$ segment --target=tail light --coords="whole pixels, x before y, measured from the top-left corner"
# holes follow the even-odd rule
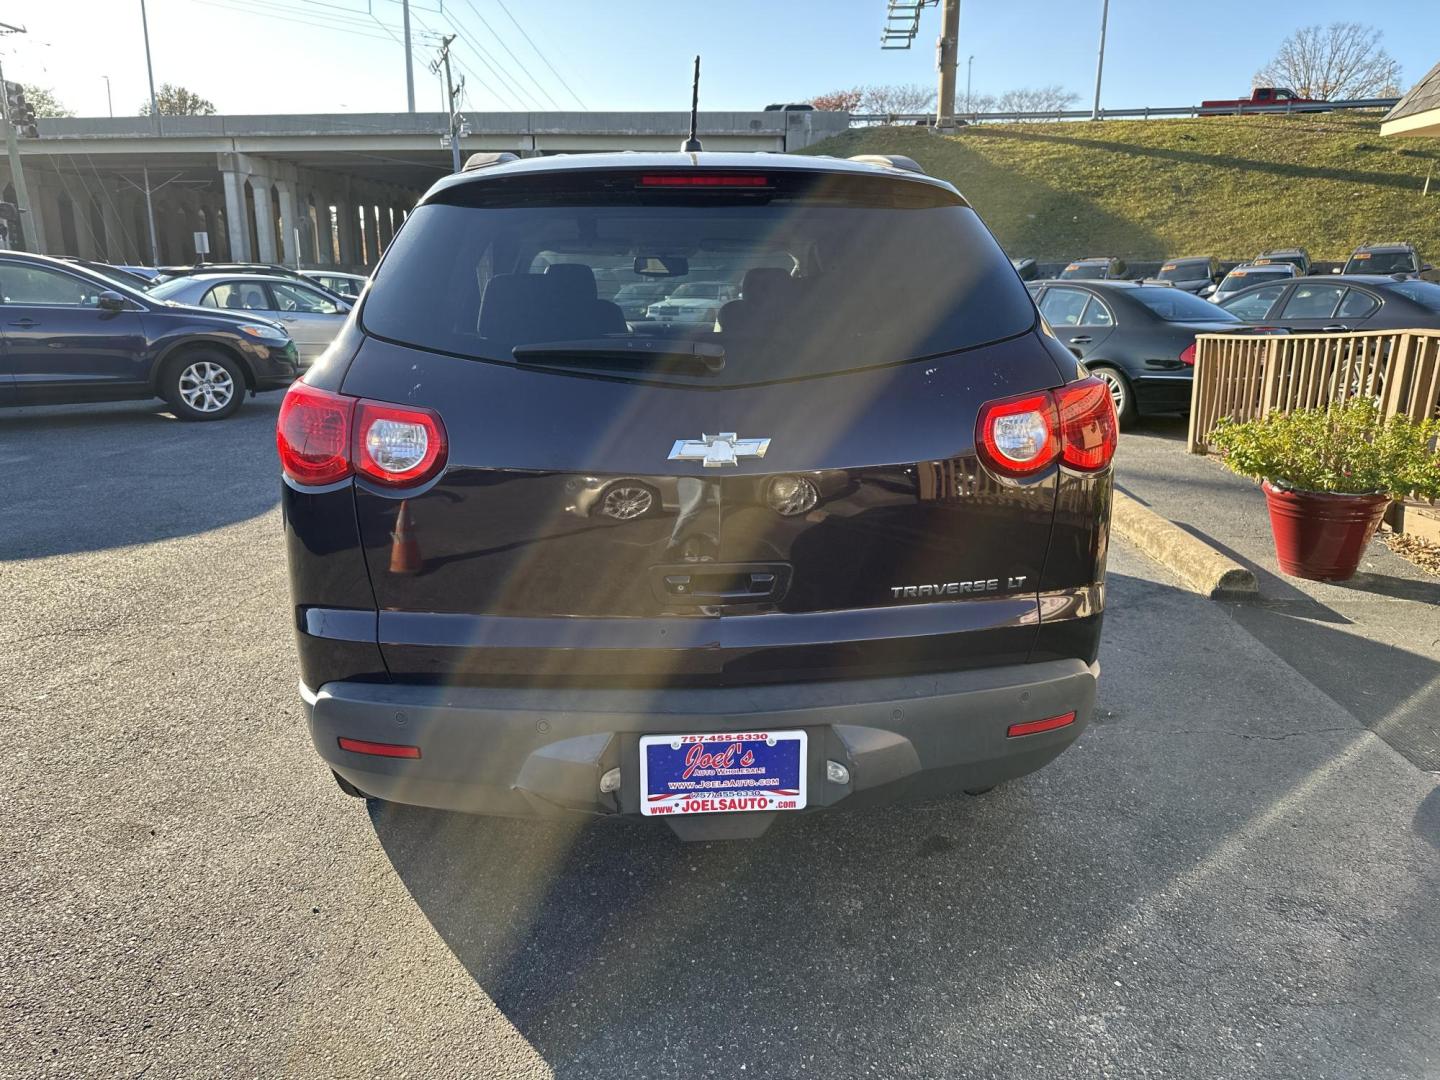
[[[1196,343],[1193,342],[1183,350],[1179,356],[1180,362],[1187,366],[1194,366],[1196,359]]]
[[[1100,379],[1089,377],[1054,390],[986,403],[981,409],[977,422],[976,450],[983,463],[994,473],[1008,477],[1024,477],[1038,473],[1056,462],[1075,471],[1092,472],[1105,468],[1111,462],[1118,440],[1118,423],[1108,388]]]
[[[297,483],[312,486],[327,485],[357,474],[385,486],[410,487],[427,481],[444,469],[448,446],[443,422],[434,411],[348,397],[297,382],[290,388],[281,407],[277,427],[277,447],[285,475]]]

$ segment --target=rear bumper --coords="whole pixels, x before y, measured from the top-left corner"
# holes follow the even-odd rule
[[[1190,409],[1193,391],[1193,373],[1186,372],[1182,374],[1143,375],[1133,378],[1137,405],[1141,412],[1170,412]]]
[[[808,809],[864,804],[985,787],[1026,774],[1048,763],[1078,737],[1092,714],[1099,666],[1070,659],[945,674],[820,683],[650,691],[606,690],[505,689],[335,682],[311,692],[302,687],[315,748],[333,769],[359,789],[388,801],[475,813],[526,816],[639,814],[638,744],[643,734],[802,729],[809,733]],[[340,737],[420,747],[420,759],[375,757],[340,749]],[[1076,721],[1064,728],[1020,737],[1007,737],[1008,725],[1073,712]],[[769,812],[666,819],[673,824],[721,818],[770,819]],[[600,793],[600,777],[614,767],[622,770],[619,792]],[[826,779],[827,760],[845,765],[851,781],[842,785]]]

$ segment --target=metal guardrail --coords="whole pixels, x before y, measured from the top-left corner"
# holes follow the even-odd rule
[[[1400,98],[1373,98],[1326,102],[1300,103],[1288,102],[1282,105],[1244,105],[1222,108],[1207,108],[1201,105],[1178,107],[1147,107],[1135,109],[1100,109],[1100,119],[1137,118],[1144,119],[1175,116],[1243,115],[1269,113],[1300,113],[1336,111],[1354,109],[1389,109],[1399,102]],[[1091,119],[1093,113],[1088,108],[1033,112],[1011,112],[957,113],[954,118],[968,123],[994,121]],[[935,113],[871,114],[851,114],[851,124],[907,124],[934,123]]]
[[[1361,395],[1378,399],[1383,416],[1402,415],[1418,420],[1435,416],[1440,409],[1440,331],[1406,330],[1276,335],[1206,334],[1198,336],[1188,440],[1190,453],[1207,454],[1209,434],[1222,416],[1239,421],[1260,418],[1272,412],[1327,407]]]

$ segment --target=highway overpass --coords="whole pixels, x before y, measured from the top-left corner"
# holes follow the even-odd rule
[[[230,259],[360,267],[372,264],[419,195],[450,169],[450,152],[440,141],[448,119],[441,113],[81,118],[41,119],[38,138],[19,141],[34,220],[26,222],[26,248],[115,262],[151,263],[150,224],[144,191],[148,182],[154,211],[156,259],[162,264],[194,260],[194,232],[208,233],[211,260]],[[605,151],[677,149],[688,129],[688,113],[467,113],[470,134],[462,138],[462,154],[508,150],[524,156]],[[699,133],[707,149],[737,151],[794,151],[847,129],[848,114],[826,112],[706,112],[699,115]],[[7,176],[4,198],[15,201]]]

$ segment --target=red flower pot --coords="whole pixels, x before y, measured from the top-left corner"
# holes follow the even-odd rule
[[[1280,490],[1266,482],[1261,485],[1267,501],[1279,565],[1285,574],[1313,580],[1342,581],[1352,577],[1391,500],[1387,494],[1362,495]]]

